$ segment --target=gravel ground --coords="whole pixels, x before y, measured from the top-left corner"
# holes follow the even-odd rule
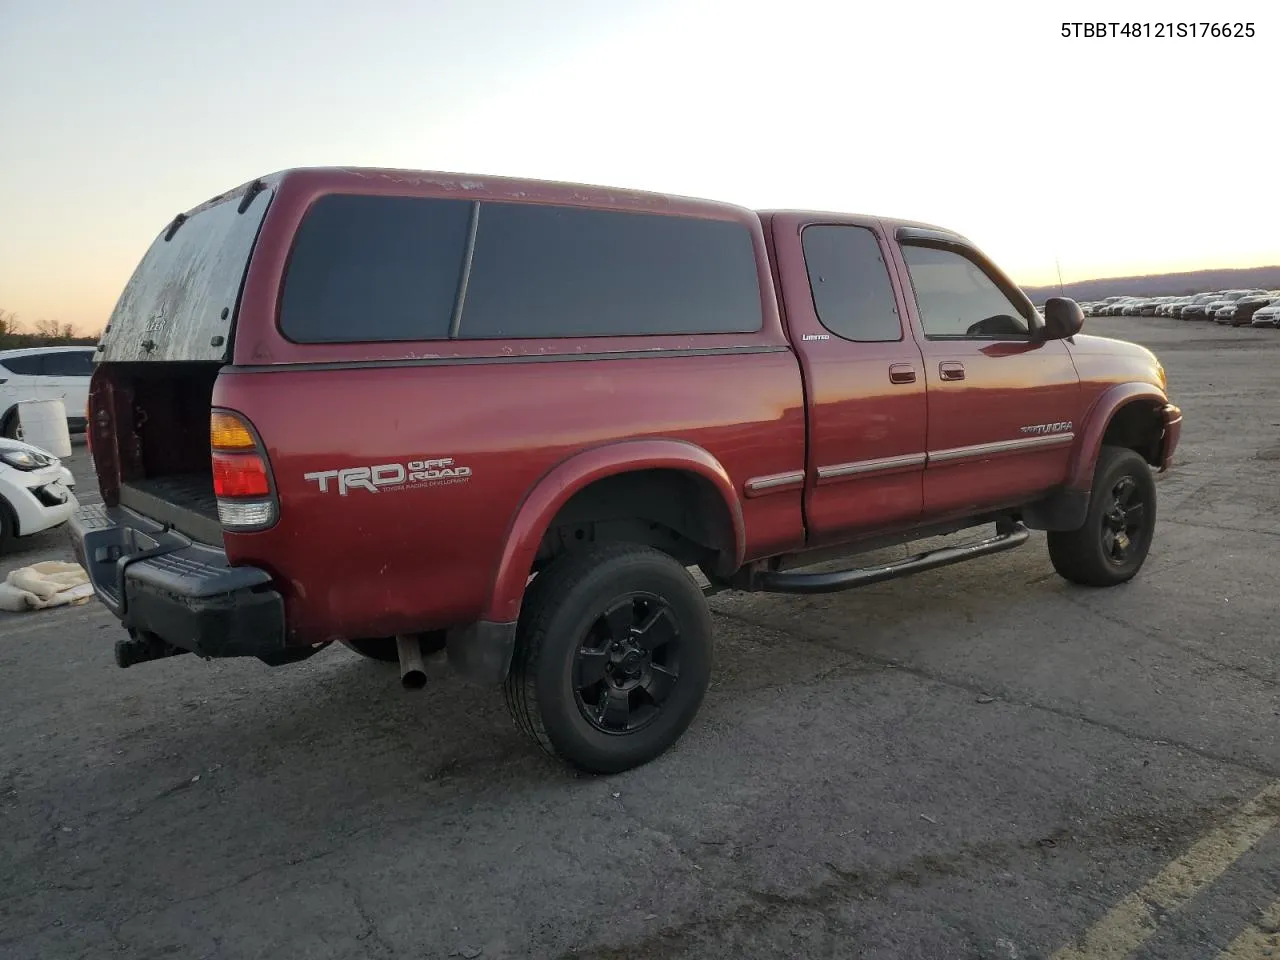
[[[1280,755],[1275,576],[1280,543],[1280,331],[1228,330],[1167,319],[1090,319],[1087,329],[1134,339],[1158,351],[1187,418],[1176,469],[1160,478],[1160,524],[1149,564],[1134,583],[1107,592],[1073,588],[1054,575],[1040,534],[1021,550],[846,594],[804,598],[722,595],[712,600],[718,627],[717,676],[701,716],[677,748],[650,766],[613,778],[578,777],[534,752],[513,729],[495,692],[455,682],[436,661],[426,692],[401,692],[394,670],[335,648],[294,667],[176,658],[121,671],[111,662],[118,626],[98,604],[0,619],[0,956],[7,958],[193,957],[890,958],[1261,957],[1275,947],[1280,893]],[[70,558],[63,533],[51,533],[0,559],[0,571],[39,559]],[[86,456],[72,459],[88,500]]]

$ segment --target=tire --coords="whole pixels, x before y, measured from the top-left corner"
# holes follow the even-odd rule
[[[699,709],[709,684],[712,664],[712,620],[700,587],[675,559],[651,547],[627,543],[607,543],[562,555],[535,578],[522,605],[512,666],[504,688],[506,703],[515,721],[545,752],[589,773],[616,773],[643,765],[666,751],[683,735]]]
[[[0,495],[0,553],[6,552],[16,539],[16,524],[8,502]]]
[[[22,439],[22,433],[19,416],[15,410],[7,415],[0,427],[0,437],[17,440]]]
[[[1103,446],[1097,461],[1086,520],[1079,530],[1048,533],[1049,554],[1055,570],[1068,581],[1085,586],[1106,587],[1126,582],[1134,577],[1144,564],[1152,542],[1156,519],[1156,487],[1149,466],[1141,455],[1127,448]]]
[[[360,655],[379,662],[398,663],[398,656],[395,637],[380,637],[354,640],[342,640],[342,644]],[[445,630],[422,633],[422,651],[426,656],[445,647]]]

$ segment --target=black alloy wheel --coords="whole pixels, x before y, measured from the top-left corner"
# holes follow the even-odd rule
[[[680,739],[698,711],[710,682],[713,626],[702,589],[676,559],[648,545],[608,541],[564,553],[537,574],[527,590],[521,611],[511,669],[503,691],[515,723],[546,752],[591,773],[614,773],[640,766],[656,758]]]
[[[618,600],[592,624],[576,653],[574,668],[575,699],[583,717],[597,730],[613,734],[636,732],[657,718],[678,680],[680,669],[680,627],[675,613],[661,597],[645,593],[635,593]]]

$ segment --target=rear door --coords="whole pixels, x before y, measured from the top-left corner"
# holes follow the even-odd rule
[[[0,431],[7,430],[9,436],[16,436],[17,403],[39,399],[38,392],[39,377],[42,366],[42,353],[28,353],[0,358]]]
[[[37,394],[40,399],[63,399],[68,419],[77,421],[83,418],[87,401],[89,384],[93,371],[93,348],[81,350],[57,350],[43,354],[42,373],[37,386]]]
[[[818,220],[778,213],[772,217],[772,235],[778,261],[788,329],[802,364],[809,415],[809,435],[805,511],[809,542],[816,544],[847,539],[848,534],[915,523],[921,515],[927,408],[921,354],[904,319],[906,314],[891,272],[888,241],[874,219]]]
[[[1065,482],[1076,427],[1082,414],[1079,379],[1066,345],[1058,340],[1039,342],[1031,334],[1042,323],[1028,299],[980,252],[956,238],[900,230],[896,254],[905,287],[912,292],[909,307],[922,354],[928,393],[928,464],[924,476],[924,512],[932,519],[1016,504]]]

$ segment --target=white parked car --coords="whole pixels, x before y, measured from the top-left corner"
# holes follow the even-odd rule
[[[1271,305],[1259,309],[1253,314],[1251,325],[1257,327],[1280,327],[1280,301]]]
[[[0,351],[0,437],[15,438],[20,437],[18,409],[19,401],[62,399],[66,408],[69,428],[74,434],[85,430],[84,412],[87,404],[90,378],[93,372],[94,346],[37,347]]]
[[[60,525],[69,519],[78,506],[74,493],[75,478],[59,459],[35,447],[17,440],[0,438],[0,550],[16,538],[28,536]]]

